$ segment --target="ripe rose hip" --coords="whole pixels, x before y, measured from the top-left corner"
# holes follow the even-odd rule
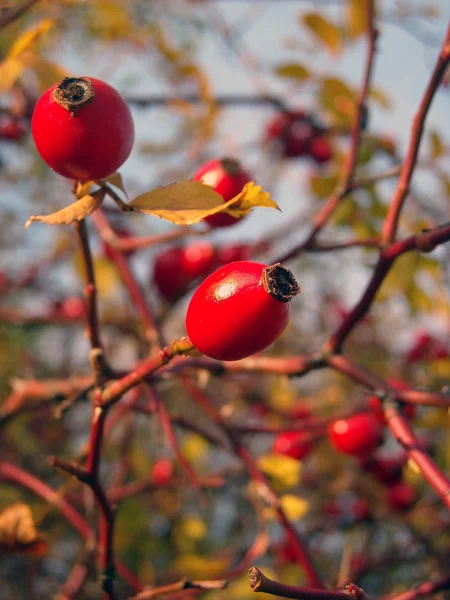
[[[134,127],[131,113],[126,103],[116,90],[104,82],[97,79],[85,77],[71,78],[67,77],[48,89],[37,102],[32,119],[32,132],[37,149],[44,161],[55,171],[65,177],[82,181],[105,178],[117,170],[129,156],[134,142]]]
[[[387,495],[387,501],[391,508],[399,512],[406,511],[413,505],[416,499],[416,493],[414,487],[402,480],[389,488]]]
[[[364,469],[369,472],[381,483],[386,485],[390,485],[397,482],[401,479],[404,462],[401,458],[396,459],[394,458],[389,458],[373,457],[363,465]]]
[[[219,265],[224,265],[229,263],[238,261],[249,260],[251,256],[251,252],[248,245],[236,244],[225,246],[218,250],[217,256]]]
[[[368,405],[371,412],[381,425],[385,425],[386,421],[384,413],[382,400],[376,396],[369,397]],[[409,385],[405,382],[403,380],[390,378],[387,381],[390,386],[395,390],[400,391],[404,391],[409,389]],[[416,414],[416,407],[412,404],[405,403],[403,406],[403,412],[407,419],[412,420]]]
[[[23,138],[26,134],[26,130],[24,126],[20,122],[16,120],[11,119],[0,124],[0,139],[3,139],[11,141],[17,141]]]
[[[170,480],[173,474],[173,464],[171,460],[167,458],[161,458],[156,460],[152,467],[151,472],[151,479],[154,484],[160,486],[167,484]]]
[[[294,158],[308,154],[311,142],[318,133],[317,127],[311,121],[308,115],[302,111],[285,112],[278,113],[269,124],[266,131],[266,137],[278,145],[283,156],[287,158]]]
[[[288,456],[300,460],[309,454],[313,447],[313,444],[310,438],[303,433],[298,431],[287,431],[282,433],[281,433],[275,438],[272,449],[274,452]]]
[[[215,250],[210,242],[196,242],[184,248],[179,247],[169,248],[161,253],[155,260],[153,276],[154,283],[162,297],[167,301],[172,302],[176,300],[186,293],[190,285],[195,279],[208,274],[215,268],[217,260]]]
[[[372,414],[366,413],[358,413],[346,419],[341,419],[332,423],[329,428],[329,437],[334,447],[339,451],[346,454],[355,455],[361,455],[368,454],[374,450],[382,441],[383,435],[383,427]]]
[[[241,192],[245,184],[252,180],[251,175],[243,169],[241,165],[236,159],[229,158],[211,160],[203,164],[193,175],[193,179],[204,183],[210,186],[223,197],[224,203],[230,200]],[[219,228],[232,226],[242,220],[226,213],[217,213],[217,214],[209,216],[204,219],[211,227]]]
[[[309,153],[316,163],[321,164],[326,163],[330,161],[333,155],[332,148],[331,144],[327,138],[323,137],[317,137],[311,141],[309,149]]]
[[[298,284],[290,271],[279,264],[268,266],[261,263],[245,261],[238,261],[221,267],[201,283],[191,299],[186,316],[186,327],[188,335],[194,345],[199,351],[212,358],[229,361],[241,359],[261,351],[270,345],[281,335],[288,323],[290,311],[290,300],[300,292]]]

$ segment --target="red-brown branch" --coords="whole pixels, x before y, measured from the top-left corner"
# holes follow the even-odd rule
[[[255,482],[260,490],[262,495],[269,506],[274,509],[277,519],[283,528],[289,540],[290,545],[299,563],[304,570],[310,584],[319,588],[323,587],[321,578],[307,550],[305,541],[286,516],[278,497],[271,487],[267,479],[258,467],[251,454],[234,433],[220,413],[215,407],[206,394],[187,376],[182,376],[181,380],[193,399],[203,411],[207,415],[222,429],[235,453],[241,460],[245,466],[251,480]]]
[[[148,305],[148,302],[133,273],[124,254],[110,245],[110,255],[134,304],[145,327],[145,334],[151,345],[162,347],[164,344],[160,330],[156,319]],[[105,227],[109,227],[108,220],[100,208],[92,215],[95,226],[99,232]]]
[[[397,242],[391,244],[381,251],[377,264],[370,280],[360,300],[343,320],[338,328],[329,339],[324,350],[328,352],[339,352],[345,340],[356,325],[365,315],[369,310],[375,297],[379,290],[386,276],[397,258],[408,251],[415,250],[426,252],[433,250],[438,245],[447,242],[450,238],[450,224],[445,224],[420,234],[414,235]]]
[[[387,600],[414,600],[429,596],[450,589],[450,575],[422,583],[412,589],[397,595],[391,595],[385,599]]]
[[[350,145],[344,161],[341,179],[338,187],[315,217],[313,227],[305,240],[297,247],[285,254],[273,262],[284,262],[294,257],[302,251],[313,247],[317,236],[327,223],[345,196],[350,192],[355,169],[357,164],[358,153],[360,145],[363,113],[369,91],[375,55],[378,32],[374,24],[375,17],[374,0],[369,0],[367,4],[367,34],[368,40],[363,79],[356,103],[355,112],[351,128]]]
[[[260,592],[278,596],[300,600],[369,600],[370,598],[362,589],[353,584],[348,585],[344,590],[328,590],[297,586],[292,586],[272,580],[264,575],[257,567],[251,567],[248,572],[249,584],[254,592]]]
[[[416,164],[426,118],[434,96],[439,86],[446,69],[450,62],[450,24],[449,24],[439,56],[431,78],[417,112],[413,121],[412,130],[406,156],[395,192],[384,222],[382,232],[382,239],[384,243],[392,243],[396,236],[399,219],[405,201],[409,191],[410,184]]]
[[[397,440],[406,450],[410,459],[415,463],[424,477],[439,496],[446,506],[450,509],[450,481],[440,470],[434,462],[423,449],[415,437],[407,421],[401,414],[393,402],[386,402],[384,409],[387,422],[392,433]]]

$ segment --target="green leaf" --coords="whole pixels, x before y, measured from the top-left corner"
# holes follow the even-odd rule
[[[315,12],[311,12],[306,14],[302,17],[302,21],[306,28],[313,34],[315,38],[325,46],[331,53],[335,55],[339,54],[342,48],[342,35],[340,29],[334,24],[328,20],[321,14]]]
[[[296,63],[284,63],[277,66],[274,71],[277,75],[284,78],[291,79],[299,81],[307,79],[310,77],[310,72],[307,68],[300,64]]]

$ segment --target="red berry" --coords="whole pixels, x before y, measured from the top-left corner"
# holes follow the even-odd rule
[[[383,428],[374,416],[368,413],[358,413],[346,419],[337,420],[330,425],[329,430],[329,437],[334,447],[339,451],[346,454],[357,455],[363,455],[372,452],[382,441],[383,436],[382,433]]]
[[[272,448],[274,452],[288,456],[300,460],[310,453],[313,447],[313,444],[310,438],[303,433],[298,431],[287,431],[279,434],[275,439]]]
[[[317,137],[311,141],[309,151],[310,154],[317,164],[322,164],[326,163],[330,161],[333,155],[332,148],[331,144],[327,138],[323,137]]]
[[[308,116],[303,111],[296,111],[294,112],[283,112],[275,116],[268,126],[266,132],[267,138],[277,143],[280,148],[282,155],[287,158],[294,158],[304,155],[308,153],[311,141],[317,133],[317,127],[313,124]]]
[[[375,457],[365,465],[365,469],[371,473],[379,482],[388,485],[398,482],[401,478],[404,461],[401,459],[387,458]]]
[[[17,141],[23,138],[26,134],[26,130],[24,126],[19,122],[15,120],[8,120],[0,125],[0,138],[11,141]]]
[[[219,249],[217,257],[219,265],[224,265],[229,263],[238,261],[249,260],[251,256],[251,252],[249,246],[237,244],[232,244]]]
[[[356,498],[354,502],[353,502],[351,506],[351,510],[352,516],[355,522],[367,521],[370,517],[370,507],[366,499],[360,498]]]
[[[225,202],[229,201],[241,192],[246,183],[252,180],[251,175],[245,171],[237,160],[230,158],[224,158],[220,160],[214,159],[203,164],[193,175],[193,179],[204,183],[212,187],[216,192],[220,194]],[[219,213],[205,218],[204,220],[212,227],[220,228],[234,225],[241,220],[226,213]]]
[[[37,149],[42,158],[53,170],[67,178],[82,180],[100,179],[109,176],[123,164],[130,154],[134,140],[134,127],[131,113],[126,103],[116,90],[104,82],[93,78],[82,77],[78,78],[66,78],[49,88],[37,102],[32,119],[32,132]]]
[[[195,292],[188,307],[186,318],[187,333],[198,350],[208,356],[220,360],[238,360],[261,351],[270,345],[281,335],[288,323],[290,311],[290,300],[301,291],[291,272],[279,264],[271,266],[256,262],[238,261],[221,267],[206,279]]]
[[[202,276],[205,276],[213,270],[216,264],[216,257],[214,248],[210,242],[197,242],[185,248],[169,248],[161,253],[155,260],[153,276],[153,280],[159,292],[164,299],[170,302],[175,301],[187,292],[191,283],[196,279]]]
[[[289,410],[289,414],[292,419],[299,420],[308,419],[311,415],[310,407],[300,402],[298,402]]]
[[[414,487],[407,483],[402,481],[390,487],[387,494],[387,501],[391,508],[399,512],[406,511],[413,505],[416,499],[416,493]]]
[[[382,400],[376,396],[369,397],[368,405],[374,417],[378,420],[380,424],[385,425],[386,421],[383,408]],[[409,385],[402,380],[390,378],[387,381],[390,386],[395,390],[400,391],[404,391],[409,389]],[[416,414],[416,407],[412,404],[405,403],[403,406],[403,412],[407,419],[412,420]]]
[[[157,459],[153,465],[151,472],[151,479],[154,484],[160,486],[167,484],[170,480],[172,476],[173,472],[173,464],[171,460],[167,458],[161,458]]]
[[[53,306],[55,313],[69,319],[77,320],[81,318],[85,313],[86,307],[84,299],[81,297],[75,296],[73,297],[69,297],[62,301],[56,301]]]

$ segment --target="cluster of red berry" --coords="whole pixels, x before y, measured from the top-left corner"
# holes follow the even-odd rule
[[[163,296],[172,301],[182,295],[197,278],[204,276],[222,262],[217,270],[206,278],[193,295],[187,311],[186,328],[189,336],[198,350],[210,357],[222,360],[236,360],[261,351],[274,342],[287,326],[290,310],[289,302],[300,290],[291,272],[278,264],[270,266],[246,260],[245,252],[238,247],[228,250],[228,258],[221,256],[208,243],[170,249],[156,259],[153,280]],[[32,119],[32,132],[37,149],[49,166],[64,177],[84,181],[106,178],[118,169],[129,156],[134,142],[134,126],[129,108],[117,91],[104,82],[88,77],[66,78],[46,91],[36,104]],[[224,203],[239,194],[251,177],[235,159],[225,159],[206,162],[192,177],[212,187],[222,196]],[[219,213],[204,219],[212,227],[230,227],[240,220],[226,213]],[[238,261],[228,262],[232,254]]]
[[[333,155],[333,148],[324,128],[319,124],[315,120],[312,116],[302,111],[283,111],[276,115],[267,127],[266,134],[266,139],[275,146],[278,152],[285,158],[295,158],[305,156],[312,158],[319,165],[330,161]]]

